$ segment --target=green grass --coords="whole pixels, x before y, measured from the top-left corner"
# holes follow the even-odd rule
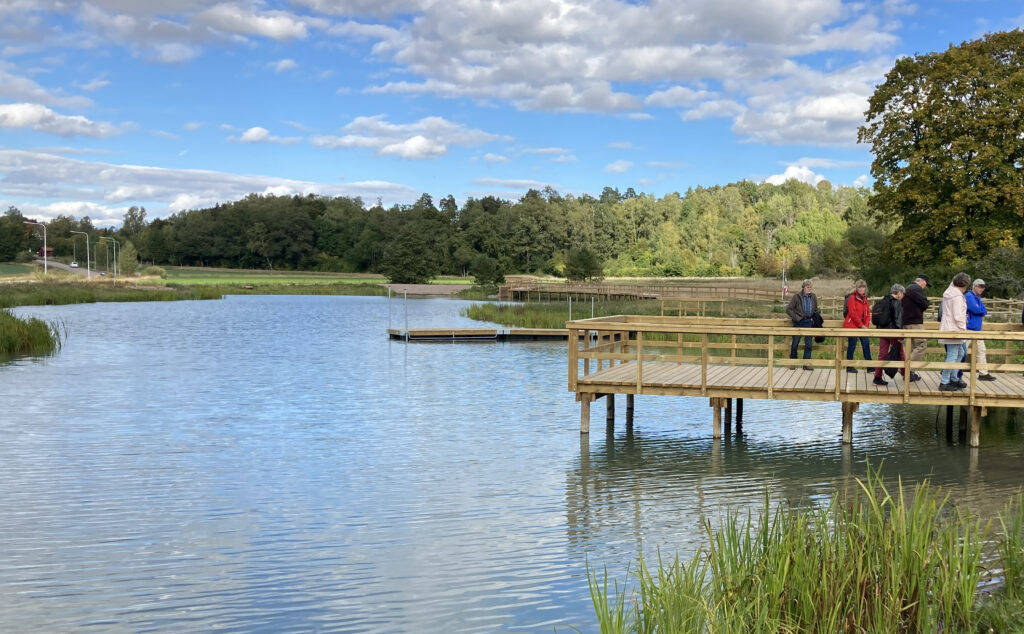
[[[7,310],[0,310],[0,360],[22,356],[42,356],[52,354],[59,350],[62,342],[61,331],[59,325],[34,318],[24,319],[16,317]]]
[[[20,264],[7,263],[5,264],[0,264],[0,276],[8,276],[25,275],[30,274],[33,270],[31,266]]]
[[[1024,628],[1024,583],[1024,508],[1018,495],[1000,515],[1001,534],[996,562],[981,562],[990,527],[948,501],[948,497],[925,481],[908,494],[901,483],[890,489],[869,465],[867,477],[833,496],[828,506],[800,510],[782,506],[772,512],[767,494],[758,518],[729,513],[717,531],[706,525],[707,541],[688,562],[659,560],[653,569],[641,558],[631,590],[608,589],[607,572],[588,571],[591,595],[601,632],[788,632],[1013,632]],[[978,586],[988,568],[1001,568],[1004,581],[1001,591],[979,602]]]
[[[217,289],[202,288],[168,287],[143,288],[119,284],[53,281],[6,284],[0,296],[0,308],[37,305],[59,305],[102,302],[165,301],[205,299],[219,299],[223,294]]]
[[[350,284],[357,285],[386,284],[388,280],[383,275],[368,273],[344,273],[309,271],[281,271],[192,267],[164,267],[167,272],[167,282],[185,285],[212,285],[225,284],[254,285],[258,284],[325,285]],[[468,286],[473,284],[472,278],[449,276],[442,276],[431,280],[431,284],[464,284]]]

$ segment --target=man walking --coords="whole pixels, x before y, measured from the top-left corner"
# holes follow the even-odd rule
[[[979,278],[974,280],[971,290],[964,295],[967,309],[967,330],[976,331],[981,331],[983,317],[987,315],[987,309],[980,298],[986,287],[985,281]],[[986,347],[984,340],[977,340],[977,364],[982,365],[987,363]],[[978,374],[978,380],[985,381],[993,381],[997,379],[986,369],[979,369]],[[962,369],[958,374],[962,377]]]
[[[786,313],[792,319],[794,327],[807,328],[813,327],[812,316],[818,312],[818,305],[816,296],[812,291],[812,283],[810,279],[802,281],[801,293],[794,294],[787,306]],[[812,352],[812,336],[804,336],[804,347],[803,360],[810,360]],[[792,337],[790,359],[796,359],[799,345],[800,336],[796,335]],[[813,370],[810,364],[802,366],[804,370]]]
[[[930,283],[929,277],[924,273],[917,275],[914,282],[908,285],[902,300],[903,316],[903,328],[914,330],[924,330],[924,312],[928,309],[930,302],[924,291]],[[911,361],[923,361],[927,348],[927,339],[911,339],[911,346],[910,357]],[[909,380],[913,382],[921,379],[920,375],[912,370]]]
[[[905,296],[905,288],[899,284],[893,284],[890,290],[890,295],[879,300],[881,316],[876,326],[881,329],[903,329],[903,315],[902,300]],[[878,361],[886,361],[891,347],[899,347],[899,360],[905,360],[905,352],[902,348],[902,343],[898,337],[880,337]],[[873,385],[889,385],[883,377],[883,368],[875,367]],[[900,367],[899,372],[903,375],[906,371]]]

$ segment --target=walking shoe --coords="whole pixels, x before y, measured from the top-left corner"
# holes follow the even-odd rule
[[[809,371],[813,370],[813,367],[809,365],[804,365],[803,368],[803,370]]]
[[[957,383],[954,385],[956,385],[958,389],[966,389],[969,385],[964,381],[962,379],[958,379]]]
[[[849,373],[853,374],[858,373],[858,368],[848,367],[846,371]]]
[[[912,382],[918,381],[922,378],[919,374],[915,373],[912,372],[909,381]]]
[[[982,374],[978,376],[978,380],[985,381],[995,381],[996,377],[991,374]]]
[[[877,378],[873,379],[873,384],[876,385],[888,385],[888,382],[883,378],[878,377],[880,378]]]
[[[949,383],[942,383],[939,387],[939,391],[949,392],[956,391],[960,388],[955,384]]]

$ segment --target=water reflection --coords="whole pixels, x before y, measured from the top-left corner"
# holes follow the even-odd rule
[[[589,439],[578,435],[579,409],[567,387],[564,343],[408,345],[386,339],[387,300],[355,297],[231,297],[222,301],[25,308],[18,313],[65,320],[71,334],[56,357],[0,365],[0,552],[0,629],[60,631],[88,625],[119,630],[417,631],[426,632],[593,630],[595,625],[585,577],[587,562],[621,579],[639,552],[692,553],[703,538],[705,521],[715,525],[724,509],[760,510],[766,491],[772,503],[815,504],[828,499],[848,474],[863,475],[865,459],[910,483],[929,477],[948,488],[956,501],[991,516],[1020,485],[1023,444],[1015,412],[991,410],[978,451],[945,437],[944,420],[937,409],[866,405],[855,415],[853,447],[841,447],[838,404],[746,401],[743,424],[721,440],[712,440],[708,399],[637,396],[633,427],[625,426],[624,399],[619,398],[616,426],[606,435],[596,407]],[[458,315],[461,301],[409,300],[410,327],[473,326]]]

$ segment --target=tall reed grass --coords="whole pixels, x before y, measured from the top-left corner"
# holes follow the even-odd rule
[[[892,491],[869,465],[867,476],[847,493],[836,493],[827,506],[810,509],[777,508],[772,512],[767,496],[759,517],[729,514],[716,532],[707,525],[707,542],[690,561],[663,561],[660,556],[653,572],[641,557],[629,598],[617,589],[609,595],[607,578],[600,584],[596,572],[590,572],[590,590],[602,632],[793,632],[902,633],[990,631],[985,621],[996,618],[978,607],[978,586],[984,574],[981,552],[991,526],[948,503],[948,497],[925,481],[907,495],[901,482]],[[998,549],[1005,581],[1005,595],[993,600],[1013,599],[1019,605],[1024,586],[1024,508],[1019,499],[999,517],[1004,532]]]
[[[0,360],[23,356],[42,356],[52,354],[58,351],[62,344],[62,329],[59,324],[46,322],[36,318],[22,319],[15,316],[8,310],[0,308]]]
[[[219,299],[222,295],[218,290],[209,288],[141,287],[120,284],[47,281],[10,284],[3,285],[0,295],[0,308],[8,308],[18,306],[47,305],[57,305],[104,302],[169,301],[187,299]]]

